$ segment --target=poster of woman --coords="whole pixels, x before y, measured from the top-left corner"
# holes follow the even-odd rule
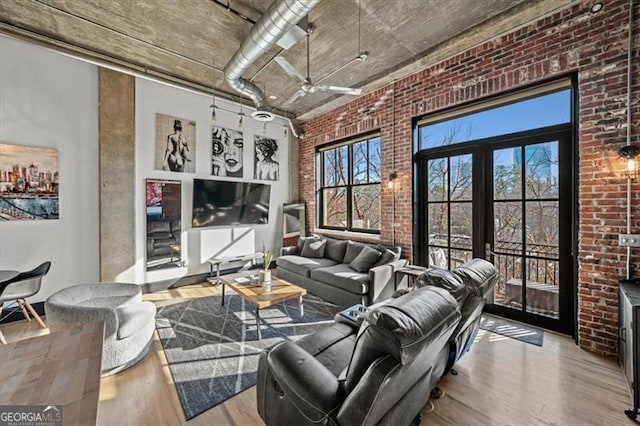
[[[243,149],[244,141],[242,132],[231,129],[216,126],[212,126],[212,169],[211,174],[215,176],[238,177],[243,178]]]
[[[195,173],[195,145],[196,125],[195,121],[187,119],[157,113],[156,116],[156,139],[155,148],[156,156],[155,169],[176,172]]]
[[[264,180],[279,181],[278,146],[278,142],[274,139],[256,135],[255,138],[255,166],[254,179],[259,180]]]

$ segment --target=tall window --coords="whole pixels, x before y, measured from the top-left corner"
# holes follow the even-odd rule
[[[323,148],[318,151],[319,166],[317,170],[321,173],[318,180],[320,184],[318,206],[320,206],[319,217],[321,227],[331,229],[376,233],[380,233],[381,204],[380,200],[381,190],[381,146],[379,134],[362,138],[338,145]]]
[[[571,78],[558,80],[426,117],[417,123],[416,182],[416,216],[418,224],[415,246],[420,264],[452,269],[473,257],[488,258],[498,271],[498,277],[488,304],[489,312],[565,332],[572,332],[575,318],[574,298],[576,291],[574,273],[575,259],[571,248],[575,247],[574,180],[572,173],[574,142],[573,104],[574,90]]]

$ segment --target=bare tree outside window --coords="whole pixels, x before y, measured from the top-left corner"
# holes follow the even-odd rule
[[[324,180],[323,185],[330,188],[323,188],[323,224],[328,226],[337,227],[346,227],[347,217],[347,196],[346,185],[348,181],[348,155],[347,146],[342,147],[323,152],[324,168]]]
[[[466,154],[429,160],[427,165],[428,187],[428,226],[429,240],[428,238],[430,264],[437,267],[450,268],[471,258],[473,222],[472,205],[472,154]],[[433,144],[437,146],[444,146],[454,144],[467,137],[472,132],[471,128],[464,130],[456,123],[452,123],[441,139]]]
[[[568,254],[567,242],[560,244],[560,226],[569,222],[562,216],[567,209],[566,198],[571,184],[563,180],[561,187],[559,168],[560,152],[565,150],[570,142],[571,104],[572,90],[567,83],[564,88],[495,105],[471,105],[456,112],[427,117],[418,123],[417,142],[419,159],[426,158],[418,168],[418,211],[421,228],[426,235],[420,255],[431,265],[450,269],[472,254],[474,247],[480,252],[483,243],[491,243],[491,258],[499,272],[493,303],[506,305],[526,311],[558,318],[560,274],[566,279],[572,277],[568,270],[559,271],[560,257]],[[480,224],[494,235],[481,235],[472,226],[486,216],[486,222]],[[483,169],[471,171],[474,164]],[[472,200],[474,194],[483,196]],[[473,244],[474,233],[478,240]],[[485,256],[484,252],[475,255]]]
[[[559,206],[558,141],[494,151],[494,229],[495,251],[502,253],[495,258],[496,267],[507,280],[500,280],[495,290],[497,302],[520,306],[520,297],[511,302],[508,292],[507,285],[510,279],[516,279],[519,283],[526,281],[528,286],[544,285],[559,286]],[[552,315],[557,315],[557,308],[546,306],[538,306],[536,300],[527,302],[529,310]],[[523,253],[527,256],[526,265],[522,265]]]
[[[527,216],[525,233],[527,255],[549,257],[549,262],[540,259],[537,264],[527,265],[527,280],[557,285],[558,227],[558,154],[557,141],[539,144],[494,151],[493,169],[494,227],[494,250],[514,256],[496,256],[496,266],[506,272],[505,276],[522,277],[523,269],[518,261],[511,257],[520,257],[524,250],[523,231],[523,213]],[[468,154],[429,160],[427,165],[428,187],[428,215],[429,253],[434,266],[451,267],[460,262],[454,258],[454,252],[465,261],[467,257],[465,249],[472,250],[472,156]],[[473,129],[461,129],[459,123],[453,123],[439,142],[431,142],[432,146],[452,145],[466,139]],[[451,248],[450,260],[446,252],[443,258],[438,251],[447,252]]]
[[[381,175],[381,148],[380,137],[374,137],[322,151],[320,157],[323,174],[320,191],[322,198],[322,226],[341,229],[372,231],[379,231],[381,214],[380,199],[381,189],[380,185]]]

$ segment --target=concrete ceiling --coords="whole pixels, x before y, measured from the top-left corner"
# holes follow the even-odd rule
[[[194,87],[213,87],[227,93],[233,93],[224,81],[222,70],[253,26],[272,0],[230,0],[231,11],[226,9],[227,0],[4,0],[0,4],[0,31],[64,49],[143,72],[181,82]],[[310,74],[312,81],[317,82],[358,55],[358,14],[361,13],[360,49],[370,52],[367,62],[355,62],[321,82],[325,84],[362,88],[367,92],[428,65],[428,60],[443,60],[433,53],[440,51],[446,56],[496,36],[506,31],[571,4],[570,0],[361,0],[360,8],[357,0],[322,0],[308,18],[316,28],[310,38]],[[253,64],[244,77],[251,78],[270,95],[277,97],[269,102],[277,108],[299,89],[299,83],[285,73],[272,59],[281,54],[302,74],[306,74],[306,45],[303,40],[287,51],[275,46]],[[317,92],[300,99],[289,108],[290,112],[303,119],[307,119],[354,98]]]

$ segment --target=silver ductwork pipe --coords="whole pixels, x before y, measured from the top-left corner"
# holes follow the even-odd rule
[[[257,85],[246,79],[242,78],[242,74],[248,69],[253,62],[266,52],[316,6],[320,0],[276,0],[256,23],[251,30],[248,36],[224,68],[225,79],[231,88],[251,99],[257,110],[251,115],[259,121],[271,121],[274,117],[265,94]]]

